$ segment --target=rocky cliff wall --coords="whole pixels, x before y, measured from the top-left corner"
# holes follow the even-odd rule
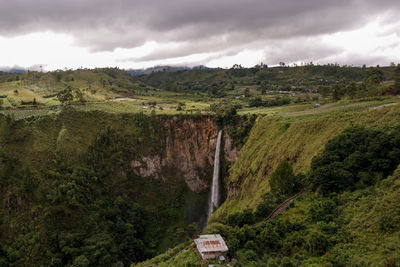
[[[211,179],[216,141],[218,131],[217,126],[211,118],[207,117],[203,117],[199,119],[179,119],[175,117],[160,119],[161,141],[161,146],[158,154],[148,155],[143,155],[131,161],[131,166],[137,174],[143,177],[152,177],[158,179],[167,179],[164,175],[166,169],[175,171],[177,176],[181,176],[192,192],[202,192],[209,188]],[[236,148],[232,146],[232,142],[228,134],[225,133],[223,138],[224,146],[224,157],[226,161],[233,162],[236,158],[237,153]]]

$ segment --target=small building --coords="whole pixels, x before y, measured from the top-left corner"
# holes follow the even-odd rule
[[[224,256],[228,250],[228,248],[225,242],[221,236],[220,234],[213,234],[209,235],[202,235],[200,236],[196,239],[194,241],[201,256],[203,260],[213,259],[217,259],[221,256]]]

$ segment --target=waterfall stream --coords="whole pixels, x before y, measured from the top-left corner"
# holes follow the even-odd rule
[[[209,204],[208,218],[211,216],[214,209],[219,207],[219,187],[220,181],[219,183],[220,162],[220,151],[222,134],[222,130],[219,130],[216,145],[214,163],[213,177],[211,190],[211,194]]]

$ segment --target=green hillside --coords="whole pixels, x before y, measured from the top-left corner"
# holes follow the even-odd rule
[[[0,108],[5,115],[13,115],[17,119],[56,113],[65,105],[72,105],[77,109],[86,111],[95,110],[118,113],[148,113],[155,112],[159,114],[209,113],[211,105],[233,105],[241,112],[263,113],[270,112],[270,107],[295,106],[306,104],[328,104],[341,100],[351,100],[372,97],[398,95],[399,91],[397,83],[399,73],[396,67],[372,67],[364,68],[334,65],[307,65],[295,67],[272,67],[260,66],[252,68],[243,68],[239,66],[229,69],[201,69],[155,72],[147,75],[131,76],[128,72],[116,68],[61,70],[46,73],[33,71],[22,73],[0,73]]]
[[[0,73],[0,266],[153,266],[207,266],[207,262],[201,262],[191,239],[201,232],[202,214],[206,209],[212,173],[216,136],[219,129],[224,129],[223,145],[224,157],[221,163],[223,204],[213,213],[203,233],[221,233],[229,248],[228,258],[232,266],[396,266],[400,264],[399,166],[400,162],[400,108],[398,67],[360,68],[333,65],[319,66],[308,65],[296,67],[208,69],[155,72],[149,75],[133,76],[120,69],[69,70],[50,72]],[[299,196],[289,205],[279,206],[293,196]],[[273,218],[266,220],[278,206]]]
[[[292,163],[295,173],[306,172],[310,169],[311,159],[323,150],[326,143],[332,138],[348,127],[360,125],[368,127],[390,127],[398,124],[400,106],[396,105],[378,108],[381,104],[370,102],[360,106],[342,106],[342,109],[324,112],[302,115],[295,112],[286,116],[264,116],[258,118],[245,144],[241,150],[238,159],[230,170],[230,176],[226,178],[226,183],[232,190],[228,199],[215,215],[220,216],[248,208],[255,208],[260,200],[262,195],[269,191],[268,177],[281,161],[288,160]]]
[[[400,184],[399,168],[400,138],[400,105],[384,106],[378,105],[370,108],[337,111],[311,115],[295,116],[264,116],[257,119],[236,161],[230,169],[230,174],[224,178],[228,197],[219,209],[213,215],[204,233],[219,233],[223,235],[230,250],[228,256],[236,262],[235,266],[393,266],[399,265],[400,224],[399,202]],[[349,144],[355,149],[346,161],[350,165],[347,170],[354,173],[354,182],[343,180],[337,182],[341,189],[326,189],[326,182],[319,182],[323,175],[319,170],[327,170],[328,166],[334,166],[332,153],[345,154]],[[193,247],[181,251],[182,246],[137,266],[148,266],[162,262],[160,266],[197,266],[204,265]],[[267,221],[263,221],[271,211],[286,199],[300,191],[304,187],[308,188],[306,193],[297,199],[281,214]],[[325,173],[331,175],[333,171],[338,179],[344,175],[347,167],[341,166]],[[332,158],[325,163],[316,159],[328,156]],[[355,160],[355,155],[365,155],[365,159]],[[369,176],[362,172],[372,167],[368,172]],[[337,152],[332,149],[339,144]],[[365,161],[365,167],[358,167]],[[368,133],[371,137],[361,137]],[[350,143],[345,138],[353,138]],[[358,149],[365,152],[359,154]],[[281,164],[286,161],[287,165]]]
[[[234,266],[397,266],[400,261],[399,253],[400,241],[400,215],[399,211],[400,179],[399,169],[392,175],[373,186],[358,190],[330,196],[326,196],[310,191],[295,201],[290,207],[277,217],[261,224],[240,227],[214,223],[205,232],[220,232],[228,243],[230,254],[235,260]],[[182,247],[177,248],[141,264],[134,266],[208,266],[208,263],[203,263],[199,256],[193,248],[187,248],[181,251]],[[215,262],[215,266],[225,266]]]

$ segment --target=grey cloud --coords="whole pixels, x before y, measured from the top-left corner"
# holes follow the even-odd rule
[[[154,0],[140,1],[116,0],[112,1],[104,0],[40,0],[36,1],[26,0],[2,0],[0,7],[0,35],[15,35],[32,31],[50,30],[58,32],[65,32],[74,34],[82,45],[90,46],[95,49],[112,49],[116,47],[130,47],[142,44],[147,40],[168,41],[183,41],[204,39],[218,35],[239,32],[253,32],[253,38],[260,36],[274,39],[290,37],[298,35],[312,35],[346,29],[365,23],[365,19],[369,18],[375,14],[400,9],[400,3],[396,0],[337,0],[333,1],[309,0],[296,1],[280,0],[204,0],[200,1],[186,0]]]
[[[388,58],[387,56],[379,55],[370,55],[351,53],[353,54],[344,54],[336,56],[336,60],[335,62],[342,65],[344,64],[348,64],[356,66],[361,66],[365,64],[367,66],[385,65],[389,65],[393,60],[393,58]]]
[[[156,41],[161,44],[171,42],[179,43],[177,50],[157,50],[153,53],[135,60],[142,61],[178,57],[199,53],[223,53],[223,50],[236,50],[246,45],[250,47],[262,42],[267,45],[279,41],[284,42],[304,37],[312,38],[321,34],[350,30],[364,25],[372,18],[385,14],[387,23],[395,23],[400,9],[400,0],[304,0],[300,1],[280,0],[167,0],[70,0],[66,1],[58,0],[0,0],[0,36],[13,36],[36,31],[52,31],[74,35],[77,45],[87,47],[94,51],[112,50],[118,47],[127,48],[137,47],[148,41]]]

